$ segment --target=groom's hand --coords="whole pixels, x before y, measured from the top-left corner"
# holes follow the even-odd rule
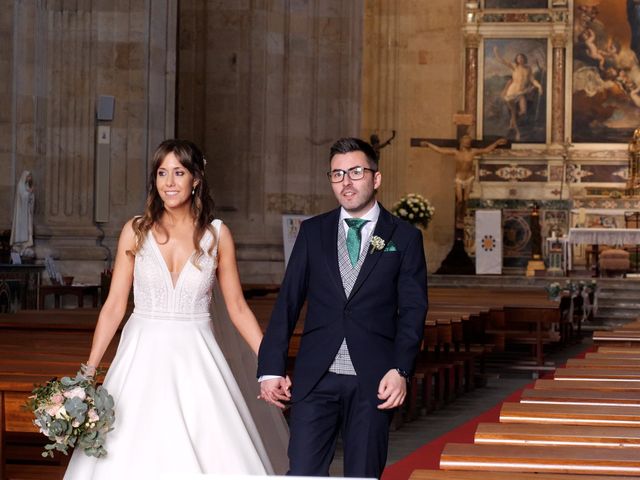
[[[286,405],[282,402],[288,402],[291,397],[290,389],[291,385],[291,381],[288,375],[285,379],[281,377],[264,380],[260,383],[261,392],[259,397],[267,402],[277,406],[282,409],[284,409]]]
[[[401,406],[405,400],[407,389],[407,382],[405,378],[398,373],[396,369],[390,369],[385,375],[380,382],[378,390],[378,398],[385,401],[376,408],[381,409],[392,409]]]

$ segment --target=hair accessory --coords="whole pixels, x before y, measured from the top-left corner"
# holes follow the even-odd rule
[[[203,164],[206,168],[207,163],[207,159],[203,156]]]

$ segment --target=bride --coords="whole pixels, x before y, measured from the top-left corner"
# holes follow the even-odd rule
[[[133,283],[135,307],[123,330],[116,355],[106,376],[104,385],[115,400],[116,422],[106,441],[107,456],[100,458],[88,457],[79,448],[74,452],[64,478],[70,480],[133,478],[200,473],[269,474],[286,472],[287,429],[281,413],[257,400],[258,387],[255,378],[255,356],[262,338],[261,329],[244,299],[237,269],[234,243],[229,229],[218,219],[213,220],[213,204],[204,173],[205,160],[199,149],[189,141],[165,140],[155,152],[144,214],[127,222],[120,236],[109,295],[100,313],[95,331],[86,374],[93,375],[125,314],[130,288]],[[214,314],[210,315],[210,303],[218,287],[222,295],[215,295]],[[237,340],[238,331],[246,343]],[[228,317],[236,328],[229,327]]]

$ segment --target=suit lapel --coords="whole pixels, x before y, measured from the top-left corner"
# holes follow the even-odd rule
[[[338,225],[340,209],[336,209],[323,219],[322,230],[322,250],[332,280],[338,290],[342,293],[342,297],[346,300],[346,298],[339,269],[337,245]]]
[[[371,248],[367,246],[366,256],[353,288],[349,296],[349,300],[355,295],[367,278],[383,254],[383,250],[377,250],[371,253]],[[389,212],[380,205],[380,213],[373,235],[381,238],[387,243],[389,242],[396,227],[393,217]]]

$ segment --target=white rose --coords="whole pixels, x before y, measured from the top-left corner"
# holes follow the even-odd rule
[[[83,388],[78,386],[68,391],[64,392],[64,396],[67,398],[80,398],[81,400],[85,400],[86,396],[86,394]]]

